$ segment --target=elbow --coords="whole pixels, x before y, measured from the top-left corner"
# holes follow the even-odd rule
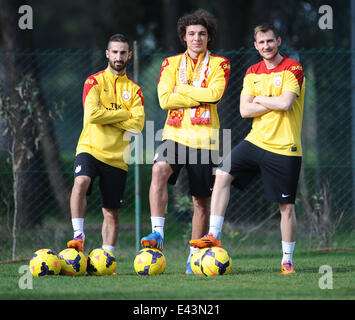
[[[170,99],[171,93],[167,92],[161,93],[160,94],[158,89],[158,100],[160,107],[164,110],[168,110],[172,107],[173,107],[170,102]]]
[[[241,104],[240,107],[240,114],[241,118],[248,118],[250,116],[247,112],[246,108],[243,108]]]
[[[292,109],[293,105],[293,103],[291,103],[287,105],[285,111],[288,111]]]
[[[160,107],[164,110],[168,110],[169,109],[168,100],[166,99],[161,99],[160,97],[159,102]]]
[[[290,96],[292,97],[287,96],[283,98],[281,101],[280,109],[283,111],[288,111],[292,109],[295,99],[295,95]]]
[[[89,124],[93,124],[97,123],[97,117],[96,112],[92,111],[94,110],[89,110],[91,111],[87,112],[86,117],[87,121]]]
[[[135,126],[126,130],[127,131],[133,134],[137,135],[141,134],[144,128],[144,119],[142,122],[141,120],[138,124],[138,122],[134,125]]]
[[[143,121],[140,123],[139,124],[136,129],[136,133],[138,134],[142,132],[144,128],[144,121]]]
[[[240,109],[240,114],[241,118],[247,118],[247,117],[246,113],[241,110]]]
[[[219,90],[212,90],[210,95],[208,101],[199,101],[200,103],[213,104],[218,104],[222,98],[224,93]]]
[[[292,103],[290,103],[286,102],[281,105],[281,110],[284,111],[288,111],[292,109]]]

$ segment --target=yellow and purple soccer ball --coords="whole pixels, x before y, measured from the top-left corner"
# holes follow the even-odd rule
[[[196,274],[208,276],[226,275],[230,273],[232,266],[232,260],[230,256],[226,250],[222,248],[218,247],[212,247],[210,248],[204,248],[198,251],[193,255],[191,259],[191,267],[194,273]]]
[[[164,254],[160,250],[153,248],[142,248],[137,254],[134,261],[134,266],[135,272],[139,275],[155,275],[163,273],[165,269],[166,264],[166,260]]]
[[[59,254],[59,256],[61,264],[61,274],[73,276],[78,276],[82,275],[86,272],[87,264],[87,260],[84,254],[81,252],[73,248],[69,248],[62,250]]]
[[[201,270],[201,258],[203,250],[199,249],[192,255],[190,262],[191,270],[192,270],[194,274],[200,275],[204,275],[203,274]]]
[[[31,257],[29,265],[31,273],[35,277],[47,276],[52,275],[58,275],[61,269],[61,265],[60,260],[57,254],[53,250],[44,248],[45,249],[40,249],[35,252]]]
[[[91,275],[101,276],[106,275],[112,275],[115,270],[116,270],[117,264],[116,259],[112,252],[108,250],[100,248],[97,248],[92,250],[89,254],[87,258],[87,272]]]

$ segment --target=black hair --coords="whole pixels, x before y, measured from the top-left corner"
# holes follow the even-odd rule
[[[209,38],[209,44],[212,43],[215,39],[217,31],[217,24],[216,20],[212,14],[203,9],[198,9],[192,13],[186,14],[179,19],[177,24],[177,28],[178,36],[182,44],[186,47],[186,44],[184,40],[184,36],[186,35],[186,27],[193,25],[200,25],[204,26],[207,30]]]
[[[120,42],[127,43],[130,49],[130,44],[128,39],[125,35],[121,34],[115,34],[111,36],[109,40],[107,45],[107,49],[109,49],[110,43],[113,42]]]

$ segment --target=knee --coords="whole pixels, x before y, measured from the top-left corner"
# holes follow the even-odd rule
[[[194,214],[203,215],[208,215],[209,213],[210,198],[199,198],[193,197]]]
[[[89,187],[91,182],[91,178],[87,176],[77,176],[74,181],[73,192],[84,194],[86,193]]]
[[[111,221],[109,222],[116,226],[118,225],[118,215],[119,209],[115,209],[103,208],[102,210],[104,217],[104,219]]]
[[[152,179],[159,181],[163,181],[165,182],[170,178],[168,177],[172,174],[172,170],[169,164],[164,162],[158,162],[154,164],[152,168]]]
[[[282,216],[283,217],[287,218],[291,218],[295,216],[295,211],[294,204],[280,204],[280,212]]]
[[[228,173],[219,169],[216,170],[215,182],[215,186],[222,187],[229,187],[232,182],[234,178],[234,177]]]

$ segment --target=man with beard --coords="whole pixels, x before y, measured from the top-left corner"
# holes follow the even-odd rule
[[[221,246],[220,237],[225,213],[230,197],[230,184],[243,190],[256,176],[261,175],[263,181],[265,197],[269,200],[278,202],[281,214],[281,224],[280,222],[283,255],[281,263],[281,273],[286,274],[295,273],[292,258],[296,237],[295,199],[302,158],[301,133],[305,86],[305,81],[303,69],[300,63],[280,54],[278,50],[281,44],[281,40],[275,27],[269,23],[255,27],[254,34],[254,46],[264,60],[248,68],[246,73],[240,98],[240,113],[243,118],[253,118],[252,128],[247,137],[234,148],[216,171],[216,177],[211,200],[211,212],[209,234],[199,239],[191,240],[190,245],[197,247]],[[231,163],[230,170],[226,169],[225,163]]]
[[[84,220],[87,204],[87,195],[90,195],[95,178],[99,176],[99,186],[101,194],[103,219],[102,230],[102,248],[113,252],[117,237],[119,209],[122,203],[128,167],[124,159],[124,149],[129,146],[129,140],[124,138],[125,132],[139,133],[143,129],[145,117],[143,96],[141,88],[126,75],[126,66],[132,55],[127,38],[120,34],[115,34],[109,40],[106,52],[106,56],[108,60],[108,65],[106,69],[92,75],[87,78],[84,85],[82,101],[84,110],[83,128],[77,146],[74,164],[74,183],[70,200],[71,215],[74,234],[74,239],[68,242],[68,247],[83,251],[85,238],[84,229]]]

